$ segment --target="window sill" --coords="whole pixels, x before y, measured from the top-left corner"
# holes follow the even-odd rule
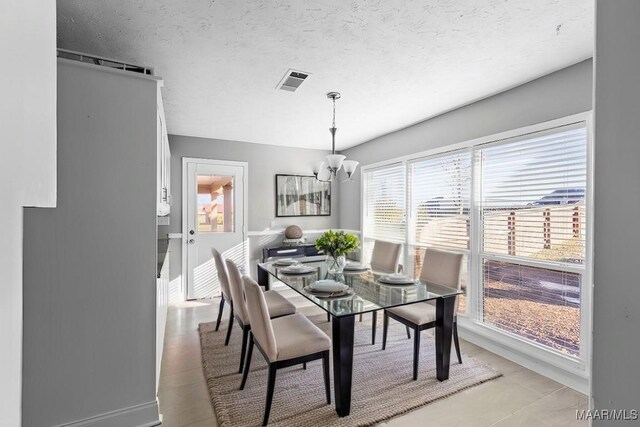
[[[460,337],[470,342],[509,360],[582,393],[588,395],[590,390],[588,370],[584,361],[547,350],[535,344],[506,335],[502,332],[475,322],[460,315],[458,322]]]

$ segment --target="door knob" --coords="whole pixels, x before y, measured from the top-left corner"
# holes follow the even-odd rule
[[[195,233],[195,232],[193,229],[189,231],[190,236],[191,235],[194,235]]]
[[[195,242],[195,240],[193,239],[191,239],[187,242],[190,244],[194,244]]]

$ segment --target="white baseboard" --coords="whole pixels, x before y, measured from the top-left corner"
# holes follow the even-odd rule
[[[115,427],[120,426],[143,427],[149,427],[162,425],[159,417],[157,401],[154,401],[105,413],[81,420],[63,424],[56,427]]]

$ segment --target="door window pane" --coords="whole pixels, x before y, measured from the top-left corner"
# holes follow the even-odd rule
[[[197,202],[198,206],[196,223],[200,233],[221,232],[234,232],[234,176],[205,175],[197,175]]]

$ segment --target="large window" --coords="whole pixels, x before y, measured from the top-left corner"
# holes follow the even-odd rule
[[[484,322],[567,354],[578,355],[580,347],[580,292],[585,260],[585,208],[587,157],[587,137],[584,125],[574,125],[523,137],[481,148],[477,154],[482,169],[480,207],[482,238],[482,318]]]
[[[462,284],[465,294],[461,298],[459,314],[466,315],[471,322],[513,340],[514,346],[524,343],[585,362],[581,337],[588,323],[581,314],[588,259],[587,253],[588,135],[585,121],[563,124],[558,121],[546,129],[527,130],[526,134],[493,141],[487,139],[458,150],[403,160],[387,165],[363,169],[363,221],[364,261],[368,260],[373,241],[377,239],[404,243],[404,265],[417,276],[421,271],[425,248],[434,247],[465,254]]]
[[[373,169],[366,172],[363,177],[364,181],[363,228],[363,258],[368,262],[373,252],[373,240],[381,240],[399,243],[404,243],[406,236],[406,204],[405,185],[406,175],[404,163],[398,163],[378,169]]]
[[[467,291],[467,270],[470,222],[470,199],[472,154],[470,150],[463,150],[408,162],[408,191],[410,214],[408,232],[409,253],[414,275],[419,276],[426,247],[435,247],[465,253],[464,270],[462,277],[462,290]],[[459,312],[464,313],[466,309],[466,296],[460,297]]]

